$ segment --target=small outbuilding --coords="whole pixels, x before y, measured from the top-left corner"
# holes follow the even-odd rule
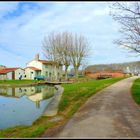
[[[18,77],[24,78],[25,73],[24,70],[25,69],[19,68],[3,68],[5,69],[1,69],[0,72],[0,80],[15,80],[20,78]]]

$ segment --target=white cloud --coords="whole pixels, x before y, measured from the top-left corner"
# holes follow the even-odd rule
[[[1,50],[2,56],[0,56],[5,63],[5,65],[11,64],[15,65],[19,63],[24,66],[26,62],[33,58],[35,53],[42,52],[41,48],[42,44],[41,43],[43,39],[44,35],[52,31],[64,31],[64,30],[76,32],[81,33],[88,37],[91,43],[91,47],[94,53],[92,59],[89,59],[90,63],[97,62],[105,62],[105,59],[108,53],[110,53],[109,56],[113,61],[113,57],[115,57],[115,54],[120,55],[119,49],[116,49],[111,41],[117,37],[117,30],[118,24],[114,23],[112,19],[108,14],[109,10],[108,5],[105,3],[78,2],[74,3],[74,2],[70,3],[66,2],[65,3],[51,2],[38,2],[38,7],[30,8],[30,6],[26,5],[23,12],[18,16],[8,19],[3,19],[0,25],[0,35],[1,33],[0,42],[0,46],[6,46],[7,52]],[[0,11],[0,15],[5,15],[10,11],[14,11],[18,7],[18,3],[14,3],[16,4],[2,11]],[[10,58],[5,57],[4,54],[9,55]],[[20,62],[15,60],[20,58]],[[4,60],[7,58],[8,61]],[[109,49],[111,49],[111,53],[110,52]],[[14,59],[13,61],[10,60]],[[9,53],[8,51],[9,48]]]
[[[94,12],[95,15],[100,16],[106,15],[109,14],[110,9],[108,8],[110,7],[106,7],[103,9],[96,9]]]
[[[25,67],[24,60],[25,62],[24,58],[18,55],[19,56],[15,55],[12,55],[14,54],[7,51],[0,49],[0,57],[1,61],[0,62],[2,65],[6,65],[8,67],[23,67],[24,68]]]

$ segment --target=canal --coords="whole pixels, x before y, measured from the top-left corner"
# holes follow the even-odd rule
[[[4,129],[6,128],[13,127],[21,125],[30,125],[42,115],[47,107],[53,99],[54,96],[57,91],[53,86],[43,85],[35,85],[37,86],[23,87],[1,87],[0,90],[0,129]]]

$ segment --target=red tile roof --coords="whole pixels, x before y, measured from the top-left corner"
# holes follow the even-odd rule
[[[0,74],[5,74],[16,70],[17,69],[19,68],[5,68],[0,70]]]
[[[24,69],[29,68],[35,71],[40,71],[42,70],[35,67],[27,67]]]

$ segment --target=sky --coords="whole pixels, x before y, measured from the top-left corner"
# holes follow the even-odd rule
[[[17,2],[0,2],[0,65],[4,65],[8,67],[26,67],[26,63],[34,59],[35,54],[38,53],[40,54],[40,59],[44,59],[42,47],[42,42],[45,36],[51,32],[60,32],[67,31],[76,33],[84,35],[88,40],[90,44],[90,49],[88,57],[86,59],[86,65],[102,64],[119,63],[134,61],[140,60],[140,57],[135,57],[112,42],[120,37],[119,31],[120,25],[115,21],[112,18],[109,14],[110,10],[109,6],[114,2],[38,2],[21,2],[15,1]]]

